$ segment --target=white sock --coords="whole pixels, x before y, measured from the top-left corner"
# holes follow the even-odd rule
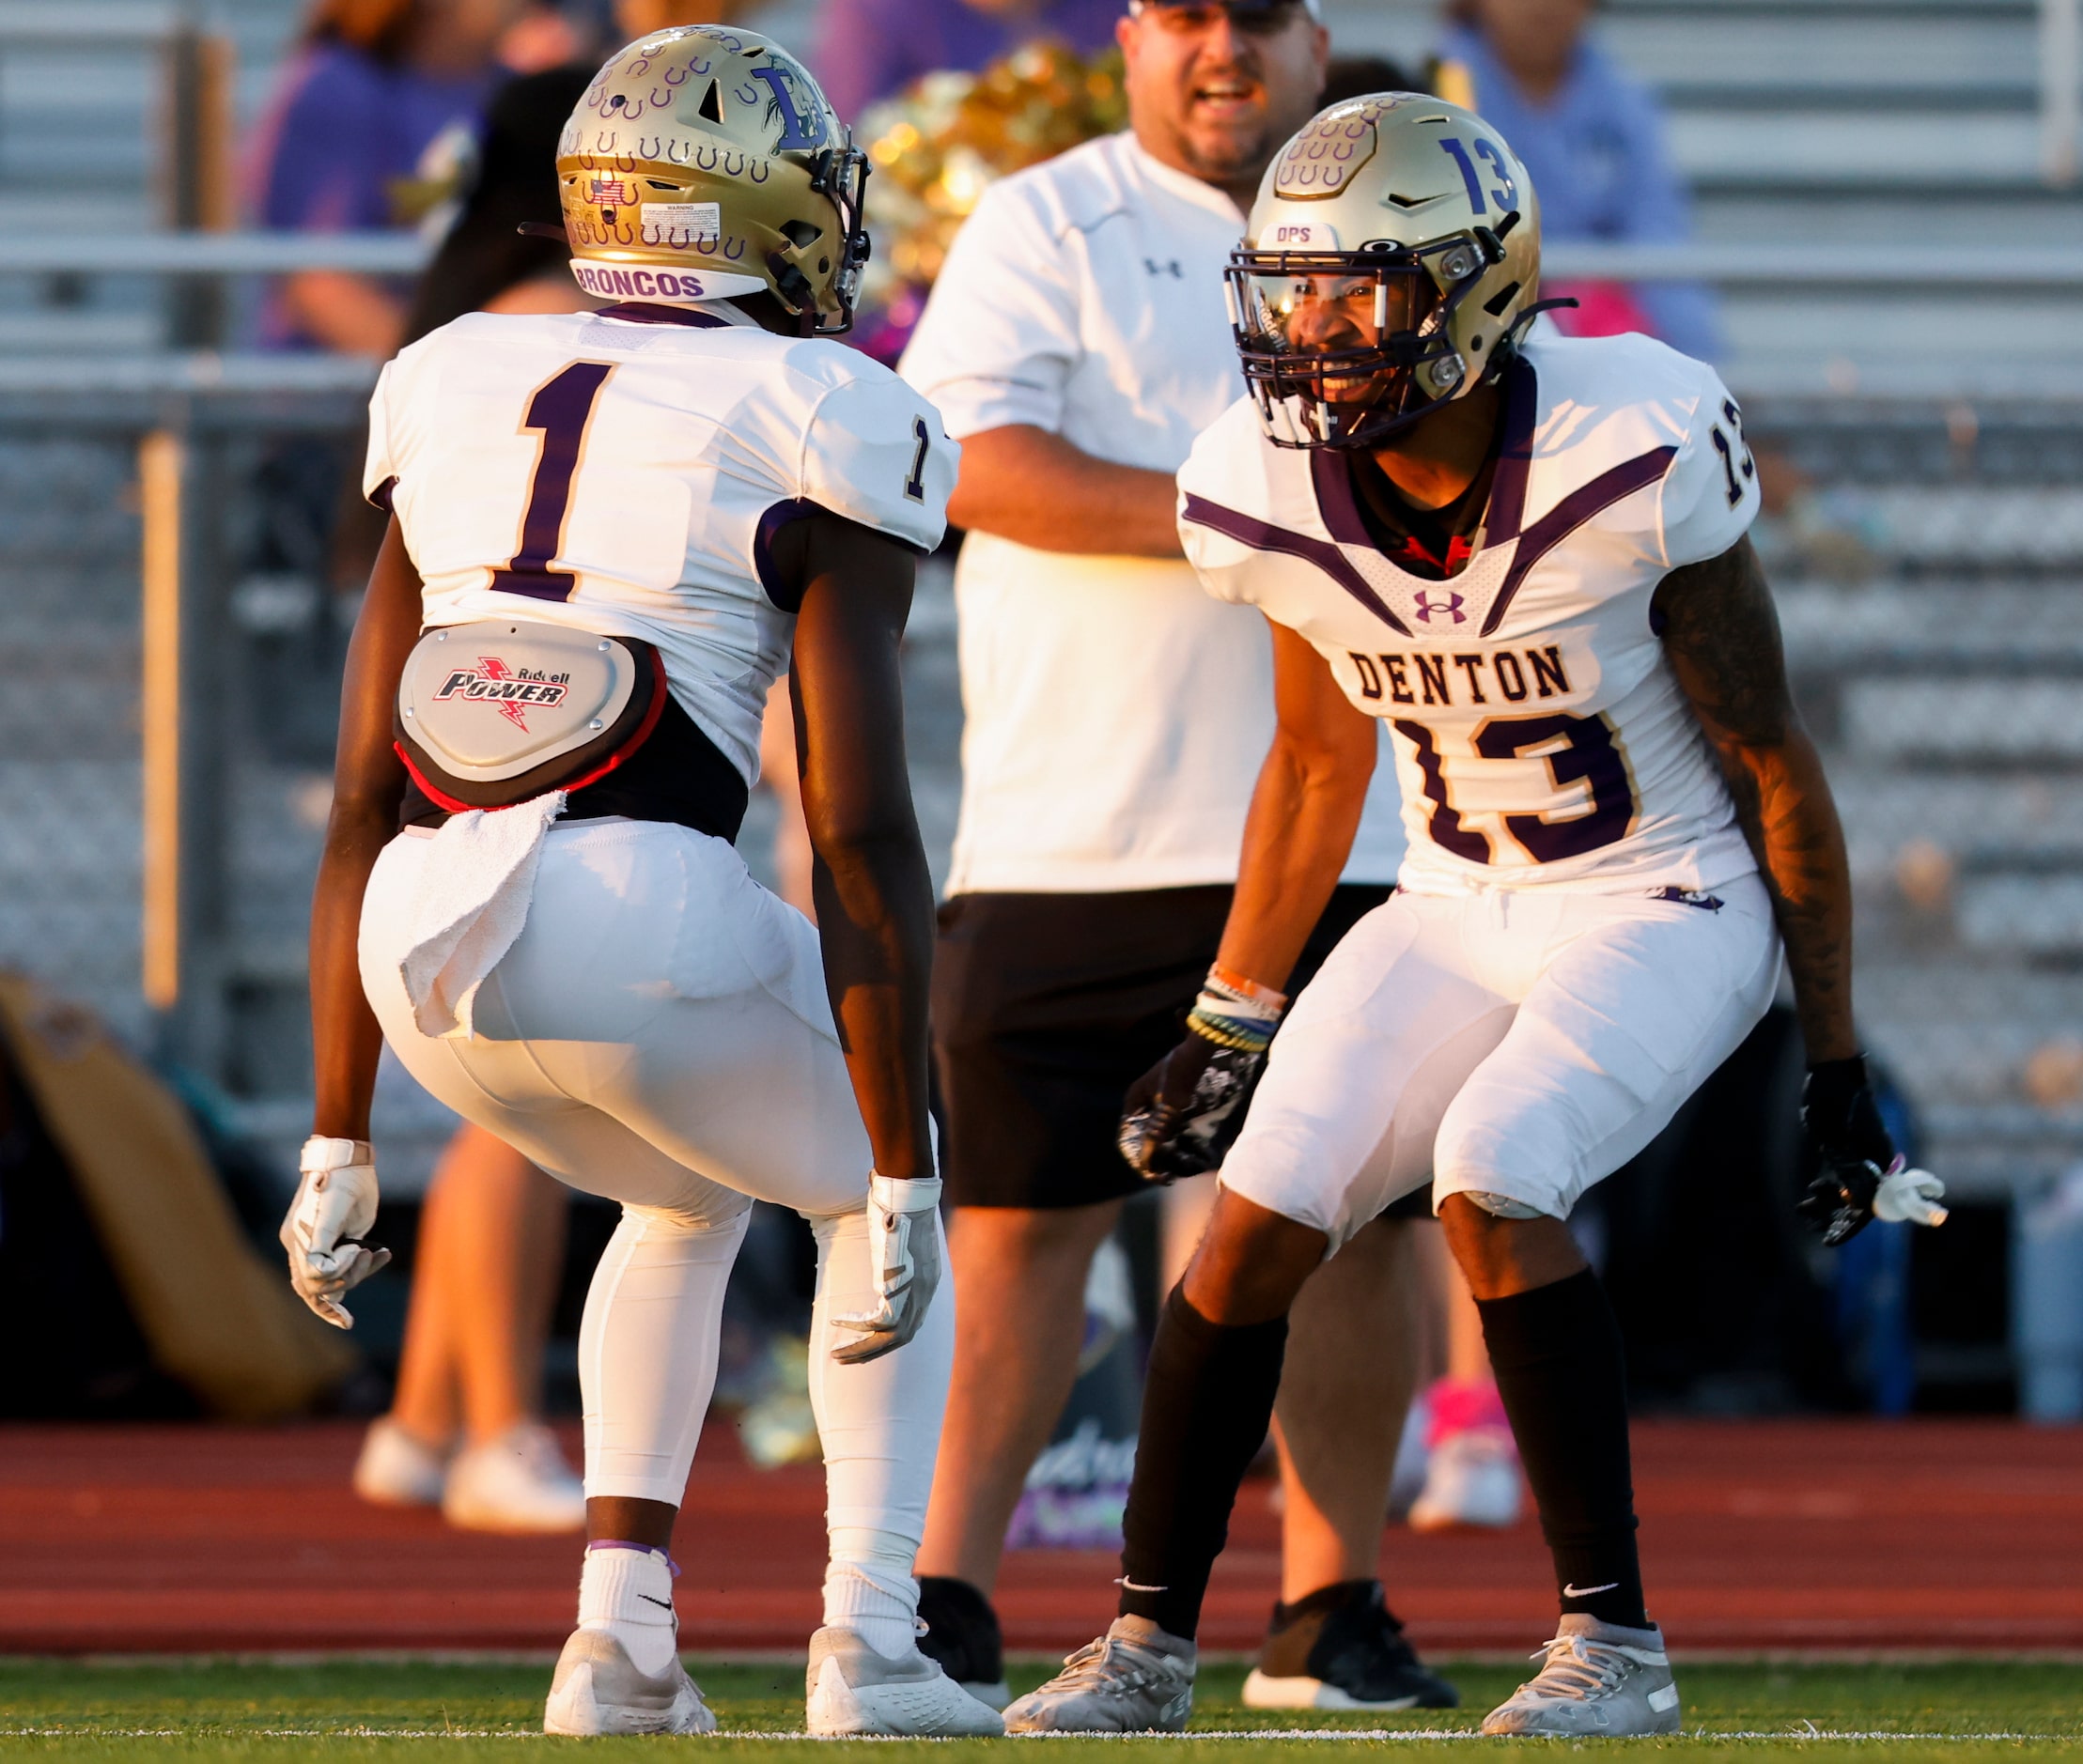
[[[907,1658],[916,1646],[918,1588],[911,1571],[916,1546],[887,1533],[866,1528],[836,1528],[832,1535],[832,1559],[824,1581],[824,1624],[851,1630],[878,1653],[891,1660]]]
[[[811,1220],[819,1248],[818,1289],[813,1318],[809,1384],[827,1467],[831,1564],[825,1583],[825,1624],[851,1629],[887,1658],[903,1658],[914,1648],[917,1592],[912,1567],[923,1531],[953,1358],[955,1303],[943,1249],[941,1285],[918,1333],[908,1346],[864,1365],[846,1366],[830,1357],[833,1344],[855,1337],[832,1325],[830,1317],[872,1308],[875,1288],[869,1264],[865,1213],[860,1212]]]
[[[672,1593],[673,1567],[661,1551],[613,1544],[587,1547],[582,1572],[578,1617],[580,1628],[605,1630],[618,1640],[638,1670],[650,1678],[663,1672],[676,1652],[676,1630]]]

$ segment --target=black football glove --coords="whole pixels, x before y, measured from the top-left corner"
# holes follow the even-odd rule
[[[1943,1194],[1943,1183],[1927,1171],[1906,1168],[1880,1116],[1862,1055],[1811,1066],[1804,1086],[1801,1111],[1809,1181],[1796,1209],[1820,1234],[1826,1247],[1846,1243],[1874,1218],[1937,1226],[1945,1220],[1947,1211],[1936,1203]]]
[[[1221,1045],[1189,1027],[1185,1040],[1128,1090],[1116,1140],[1128,1164],[1152,1182],[1163,1183],[1217,1169],[1241,1129],[1249,1098],[1266,1060],[1264,1048],[1253,1051]]]

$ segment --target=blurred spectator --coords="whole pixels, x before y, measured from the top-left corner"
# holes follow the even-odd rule
[[[452,193],[472,155],[477,120],[496,77],[495,49],[518,10],[518,0],[318,0],[262,126],[254,159],[254,206],[261,225],[275,230],[324,232],[393,229],[419,224]],[[263,343],[277,348],[319,348],[387,358],[399,344],[405,317],[404,293],[382,279],[334,271],[306,271],[286,277],[272,294],[262,321]]]
[[[562,217],[555,171],[556,145],[563,127],[590,82],[589,70],[567,66],[513,79],[499,91],[486,113],[476,171],[458,214],[418,286],[403,320],[399,348],[471,311],[526,312],[580,311],[597,304],[579,289],[568,270],[569,249],[562,238],[521,233],[522,224],[562,227]]]
[[[1125,0],[827,0],[820,19],[814,70],[840,118],[857,127],[866,106],[894,94],[923,75],[942,70],[977,71],[1031,41],[1053,39],[1084,54],[1112,45]]]
[[[1617,65],[1586,31],[1597,0],[1452,0],[1441,58],[1461,64],[1473,85],[1472,107],[1499,129],[1529,169],[1539,196],[1546,240],[1682,241],[1691,235],[1689,197],[1670,154],[1662,113],[1656,98]],[[1686,353],[1711,361],[1721,351],[1718,314],[1710,292],[1692,285],[1562,285],[1544,282],[1544,295],[1577,295],[1583,306],[1553,314],[1557,326],[1574,335],[1644,330]]]
[[[1417,81],[1398,63],[1379,55],[1333,55],[1328,66],[1324,88],[1317,102],[1320,110],[1353,99],[1385,91],[1422,91],[1431,89],[1424,82]]]
[[[755,25],[757,14],[766,9],[770,0],[614,0],[613,16],[619,41],[631,41],[659,30],[700,23]]]
[[[540,1419],[544,1354],[565,1241],[566,1191],[520,1154],[483,1129],[465,1123],[453,1136],[423,1203],[411,1300],[394,1407],[369,1428],[352,1479],[358,1494],[381,1505],[439,1505],[449,1523],[464,1528],[503,1532],[573,1532],[584,1524],[583,1490]]]
[[[565,1237],[566,1190],[490,1133],[466,1123],[454,1136],[425,1200],[396,1400],[391,1413],[372,1425],[354,1476],[358,1493],[383,1504],[441,1504],[449,1522],[468,1528],[505,1531],[572,1531],[583,1524],[583,1492],[540,1420],[543,1357]],[[588,72],[572,67],[514,79],[498,93],[486,118],[480,165],[459,216],[425,275],[402,321],[407,343],[470,311],[577,312],[594,304],[572,282],[562,240],[521,235],[519,225],[561,221],[553,159],[559,132],[588,84]],[[361,537],[371,556],[383,521],[380,515]]]
[[[500,39],[499,61],[513,73],[525,74],[582,63],[589,72],[619,47],[661,30],[699,23],[751,24],[771,0],[523,0],[523,11]]]

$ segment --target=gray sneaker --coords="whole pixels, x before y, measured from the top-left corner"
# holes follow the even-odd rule
[[[1562,1617],[1558,1632],[1534,1658],[1546,1658],[1541,1672],[1484,1719],[1483,1734],[1560,1737],[1673,1735],[1681,1729],[1680,1698],[1667,1660],[1660,1630],[1609,1626],[1582,1614]]]
[[[893,1660],[881,1654],[851,1630],[825,1626],[811,1638],[806,1675],[806,1726],[809,1733],[825,1736],[1001,1736],[1005,1729],[1001,1715],[947,1677],[940,1664],[914,1648],[906,1659]]]
[[[646,1677],[634,1666],[621,1643],[605,1630],[579,1629],[569,1637],[557,1663],[544,1717],[545,1733],[585,1737],[661,1734],[697,1735],[714,1732],[717,1720],[676,1655],[661,1674]]]
[[[1064,1671],[1034,1692],[1014,1701],[1003,1712],[1007,1733],[1081,1732],[1091,1733],[1176,1732],[1184,1730],[1191,1711],[1197,1651],[1194,1644],[1167,1632],[1146,1618],[1117,1617],[1106,1634],[1065,1659]]]

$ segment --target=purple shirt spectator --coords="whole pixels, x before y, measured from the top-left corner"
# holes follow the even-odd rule
[[[1085,55],[1113,43],[1115,23],[1126,10],[1125,0],[1057,0],[994,13],[958,0],[827,0],[819,23],[815,72],[839,117],[852,126],[868,104],[896,93],[921,75],[940,70],[976,71],[1030,41],[1053,37]]]
[[[255,207],[259,224],[272,230],[323,232],[391,229],[412,225],[417,218],[397,209],[396,185],[413,178],[428,146],[455,122],[475,127],[496,77],[435,78],[403,64],[389,67],[343,44],[321,43],[303,50],[289,70],[262,126],[256,147]],[[272,295],[260,325],[265,348],[312,347]]]
[[[1688,193],[1670,154],[1661,111],[1654,96],[1588,39],[1578,43],[1568,75],[1547,104],[1531,103],[1484,38],[1473,30],[1453,27],[1442,39],[1441,54],[1467,66],[1474,83],[1478,110],[1500,131],[1531,174],[1541,203],[1543,236],[1549,240],[1682,241],[1692,236]],[[1720,353],[1720,330],[1714,296],[1694,285],[1643,284],[1627,290],[1660,339],[1689,356],[1711,361]]]

